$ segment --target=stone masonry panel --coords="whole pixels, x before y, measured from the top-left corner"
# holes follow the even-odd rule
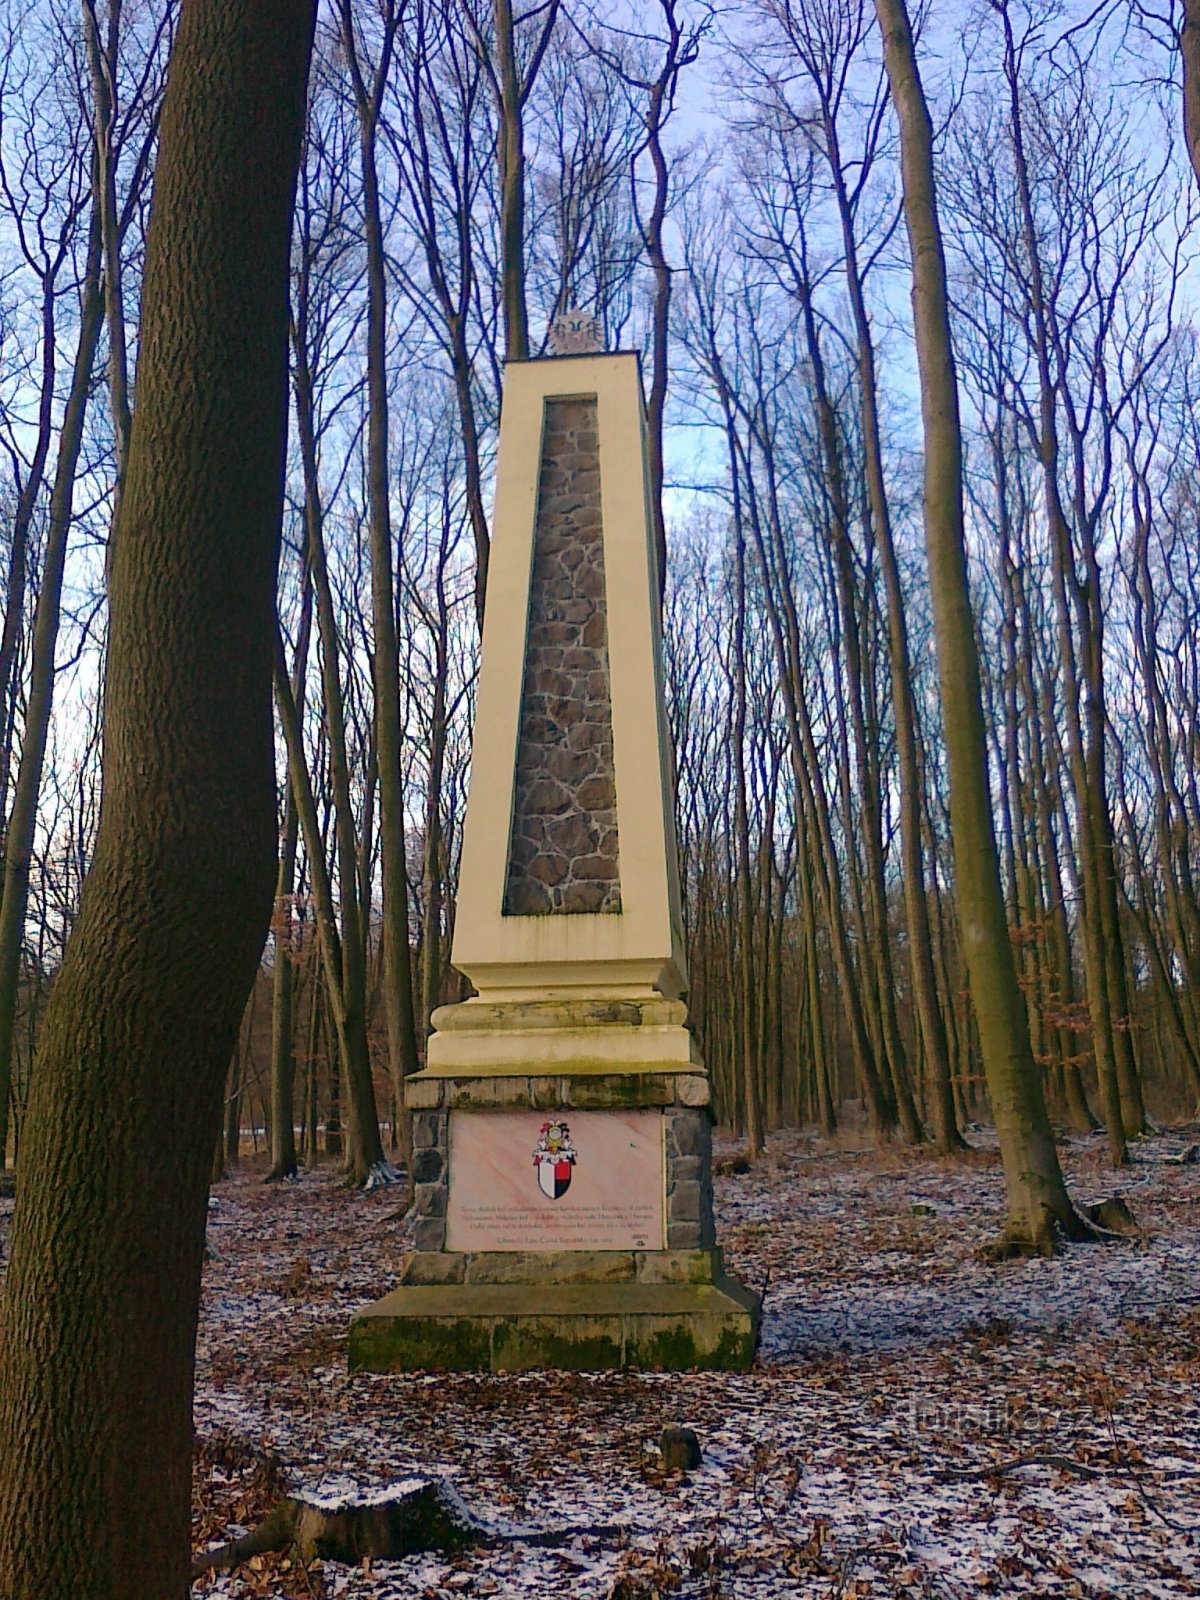
[[[595,397],[546,400],[507,881],[503,909],[506,915],[620,912],[621,904],[601,505],[597,402]]]

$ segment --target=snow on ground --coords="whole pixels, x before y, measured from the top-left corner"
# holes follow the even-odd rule
[[[1098,1140],[1065,1149],[1076,1193],[1085,1200],[1121,1193],[1149,1233],[1145,1240],[1074,1249],[1054,1259],[984,1266],[975,1251],[1000,1231],[1002,1194],[997,1157],[977,1130],[977,1153],[951,1163],[906,1151],[835,1148],[800,1134],[781,1135],[751,1174],[718,1180],[721,1235],[730,1267],[766,1295],[761,1361],[752,1374],[346,1376],[343,1338],[350,1313],[392,1286],[408,1240],[393,1192],[348,1196],[325,1174],[276,1190],[243,1175],[222,1186],[211,1219],[196,1415],[198,1434],[229,1436],[280,1457],[293,1488],[373,1491],[422,1472],[444,1476],[478,1515],[508,1525],[514,1538],[449,1560],[434,1555],[309,1575],[271,1565],[197,1586],[207,1594],[307,1595],[309,1582],[347,1600],[476,1595],[604,1600],[623,1577],[621,1600],[672,1594],[683,1600],[788,1600],[792,1597],[1011,1595],[1169,1597],[1200,1594],[1200,1165],[1170,1165],[1188,1141],[1167,1135],[1139,1145],[1137,1165],[1113,1178]],[[651,1441],[674,1420],[697,1428],[706,1460],[690,1478],[662,1475]],[[554,1550],[520,1541],[528,1529],[580,1529]],[[205,1538],[229,1536],[213,1519],[201,1484]]]
[[[904,1150],[855,1150],[782,1134],[751,1173],[717,1181],[721,1235],[730,1267],[766,1295],[761,1360],[751,1374],[346,1375],[345,1330],[352,1311],[393,1287],[408,1238],[395,1190],[347,1194],[328,1171],[267,1188],[248,1170],[218,1187],[211,1210],[197,1386],[197,1547],[237,1535],[287,1487],[335,1498],[437,1473],[506,1538],[450,1559],[428,1554],[362,1571],[325,1563],[304,1571],[278,1557],[198,1582],[196,1596],[338,1596],[350,1600],[446,1600],[453,1596],[643,1600],[840,1600],[844,1597],[1115,1596],[1144,1600],[1200,1594],[1200,1166],[1169,1163],[1189,1141],[1168,1135],[1138,1144],[1136,1166],[1115,1176],[1105,1168],[1102,1140],[1073,1143],[1064,1150],[1075,1192],[1084,1200],[1122,1194],[1148,1233],[1141,1240],[1075,1248],[1053,1259],[985,1266],[975,1255],[1002,1224],[1000,1169],[986,1135],[974,1130],[975,1153],[950,1163]],[[662,1474],[652,1442],[667,1421],[695,1427],[706,1455],[690,1477]],[[521,1540],[532,1529],[565,1530],[555,1549]]]

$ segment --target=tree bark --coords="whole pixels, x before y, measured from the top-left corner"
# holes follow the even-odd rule
[[[226,0],[190,0],[182,13],[164,110],[143,294],[140,387],[116,549],[105,704],[104,793],[94,861],[43,1028],[31,1095],[0,1342],[0,1596],[7,1600],[86,1595],[91,1600],[183,1600],[188,1592],[192,1377],[208,1182],[224,1077],[271,915],[276,819],[270,684],[286,425],[288,243],[313,25],[312,0],[239,5]]]
[[[1009,1234],[1016,1244],[1049,1249],[1057,1236],[1086,1237],[1091,1231],[1067,1195],[1029,1041],[1002,896],[989,782],[978,655],[968,583],[963,519],[962,444],[947,295],[945,261],[935,190],[931,125],[904,0],[875,0],[890,88],[899,123],[905,215],[912,260],[912,292],[925,443],[924,489],[926,542],[950,784],[951,826],[959,923],[1006,1180]]]

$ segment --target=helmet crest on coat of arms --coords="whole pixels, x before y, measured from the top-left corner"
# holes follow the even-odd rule
[[[543,1122],[533,1156],[533,1160],[539,1188],[548,1199],[557,1200],[566,1192],[570,1185],[573,1168],[577,1160],[577,1153],[570,1136],[569,1128],[564,1120]]]

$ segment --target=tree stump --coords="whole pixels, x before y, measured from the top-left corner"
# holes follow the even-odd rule
[[[365,1557],[386,1560],[428,1550],[451,1553],[483,1539],[486,1531],[476,1522],[451,1489],[435,1480],[408,1480],[382,1492],[359,1499],[347,1497],[337,1501],[291,1496],[283,1500],[258,1527],[240,1539],[206,1552],[193,1563],[193,1579],[212,1569],[230,1569],[257,1555],[295,1546],[304,1562],[322,1557],[353,1565]]]

